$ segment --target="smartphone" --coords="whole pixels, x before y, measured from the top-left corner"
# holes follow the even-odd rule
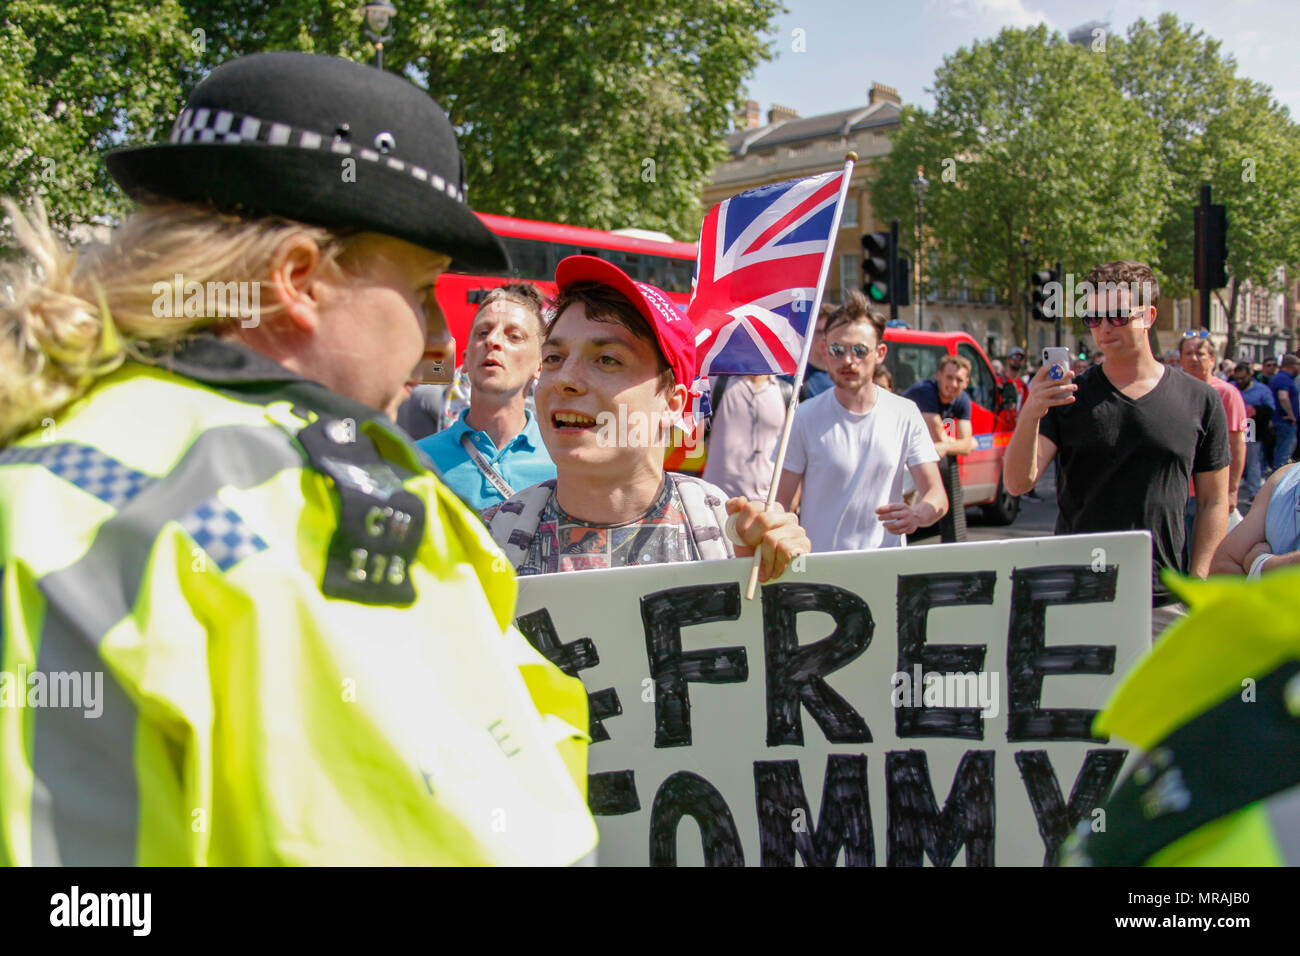
[[[1069,349],[1065,347],[1046,347],[1042,352],[1043,364],[1049,367],[1047,377],[1054,381],[1063,379],[1070,366],[1070,358]]]

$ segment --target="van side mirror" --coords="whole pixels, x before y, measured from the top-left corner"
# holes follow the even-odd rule
[[[1005,407],[1014,409],[1018,401],[1018,391],[1013,382],[1007,382],[1003,384],[1001,391],[1001,404]]]

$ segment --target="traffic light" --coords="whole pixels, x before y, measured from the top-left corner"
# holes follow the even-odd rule
[[[910,257],[896,257],[897,269],[893,289],[895,293],[895,303],[899,306],[906,306],[911,304],[910,292],[912,275]]]
[[[1051,282],[1059,283],[1060,278],[1056,271],[1051,269],[1037,271],[1032,274],[1031,296],[1032,308],[1032,316],[1035,321],[1046,322],[1055,322],[1057,317],[1054,313],[1059,310],[1060,292],[1057,292],[1057,307],[1049,313],[1047,302],[1050,296],[1050,291],[1047,287]]]
[[[896,251],[893,247],[892,238],[890,232],[878,232],[864,235],[861,240],[864,251],[863,268],[863,292],[871,303],[888,304],[893,291],[894,277],[891,273],[894,266]]]
[[[1225,206],[1220,204],[1196,206],[1195,218],[1194,287],[1199,290],[1213,290],[1227,286],[1226,265],[1227,254],[1226,239],[1227,222]]]

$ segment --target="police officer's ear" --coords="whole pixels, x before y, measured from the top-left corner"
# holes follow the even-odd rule
[[[307,235],[298,234],[285,239],[271,256],[269,284],[276,304],[297,330],[314,333],[319,322],[319,300],[321,293],[321,268],[322,258],[320,246]]]

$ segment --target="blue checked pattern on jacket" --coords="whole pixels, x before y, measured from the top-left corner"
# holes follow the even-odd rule
[[[157,479],[130,468],[119,461],[89,446],[75,443],[63,442],[45,445],[13,447],[0,452],[0,465],[23,464],[35,464],[68,481],[114,508],[119,509],[142,491],[156,483]]]
[[[250,528],[239,515],[215,498],[210,498],[179,518],[179,524],[224,572],[250,555],[268,548],[268,544]]]

